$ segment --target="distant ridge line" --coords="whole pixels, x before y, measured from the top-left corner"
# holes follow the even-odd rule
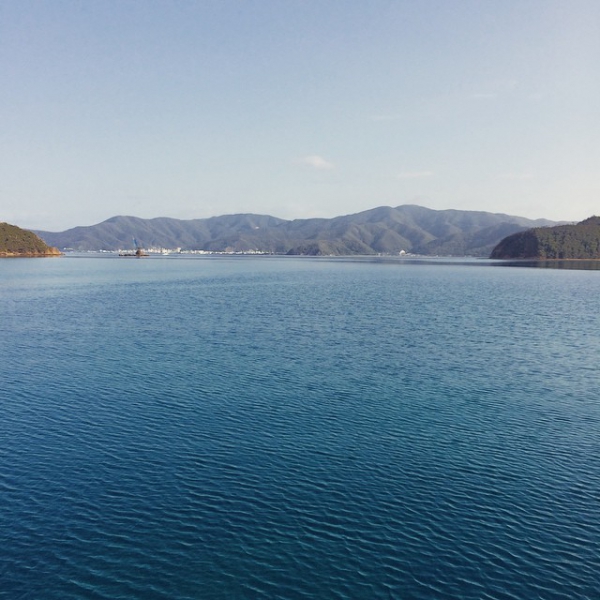
[[[329,218],[310,218],[287,220],[276,217],[251,213],[233,214],[188,220],[160,217],[147,219],[131,216],[114,216],[96,225],[75,227],[62,232],[35,231],[46,243],[64,250],[85,251],[114,251],[130,247],[133,236],[146,248],[161,248],[191,250],[244,252],[251,251],[295,255],[361,255],[410,253],[426,255],[488,256],[493,248],[506,236],[531,228],[551,226],[560,223],[544,219],[530,219],[498,213],[449,209],[435,210],[411,204],[396,207],[382,206],[352,214]]]

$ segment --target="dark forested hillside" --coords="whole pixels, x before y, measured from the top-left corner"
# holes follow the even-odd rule
[[[492,251],[491,258],[504,259],[522,258],[545,259],[600,259],[600,217],[593,216],[577,224],[552,227],[537,227],[511,235],[502,240]]]
[[[286,220],[264,215],[240,214],[184,221],[170,218],[141,219],[134,217],[118,216],[91,227],[78,227],[59,233],[39,231],[39,235],[50,244],[79,251],[114,250],[132,247],[132,239],[136,238],[144,247],[180,248],[186,250],[229,251],[257,251],[281,254],[334,255],[377,254],[396,254],[400,252],[434,255],[463,255],[488,256],[493,247],[505,236],[531,227],[555,224],[545,220],[532,221],[524,218],[485,212],[449,210],[438,211],[412,205],[393,207],[381,207],[354,214],[327,219],[323,218]]]

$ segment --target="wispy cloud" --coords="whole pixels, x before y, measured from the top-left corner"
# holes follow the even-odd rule
[[[539,101],[544,99],[545,95],[545,94],[540,92],[536,92],[528,95],[528,99],[534,101]]]
[[[532,179],[536,176],[533,172],[529,171],[525,171],[521,172],[508,172],[500,174],[501,179],[517,181],[523,181]]]
[[[494,99],[498,97],[498,93],[490,93],[481,92],[477,93],[473,93],[470,97],[474,99]]]
[[[334,164],[330,162],[324,158],[318,155],[309,155],[301,158],[296,162],[304,165],[309,166],[318,170],[329,170],[334,169]]]
[[[377,115],[372,115],[368,118],[372,121],[380,122],[383,121],[391,121],[398,120],[402,118],[402,115],[398,114],[379,114]]]
[[[435,174],[431,171],[403,171],[395,176],[399,179],[413,179],[430,177]]]
[[[506,94],[512,93],[518,85],[518,81],[515,79],[494,79],[481,84],[470,94],[470,97],[474,99],[494,99]]]

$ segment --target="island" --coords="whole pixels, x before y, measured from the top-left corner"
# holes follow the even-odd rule
[[[49,246],[40,238],[32,232],[4,222],[0,222],[0,257],[48,257],[59,256],[62,254],[57,248]]]
[[[549,260],[579,260],[600,259],[600,217],[593,216],[576,224],[547,227],[536,227],[507,236],[498,243],[492,251],[490,258],[495,259],[526,259]]]

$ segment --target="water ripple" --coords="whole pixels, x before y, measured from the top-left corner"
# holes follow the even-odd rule
[[[145,599],[250,598],[494,598],[600,598],[600,464],[597,429],[600,422],[598,357],[600,345],[597,310],[579,299],[597,297],[600,285],[585,272],[537,272],[537,294],[521,270],[436,268],[395,271],[375,265],[343,263],[256,263],[258,272],[248,273],[234,261],[208,277],[193,261],[181,261],[177,278],[146,274],[141,280],[49,288],[31,285],[25,302],[7,298],[3,341],[21,360],[1,361],[0,486],[0,598]],[[139,297],[162,299],[143,308],[131,302],[132,285]],[[555,320],[576,310],[580,319]],[[57,308],[50,313],[42,310],[50,298]]]

